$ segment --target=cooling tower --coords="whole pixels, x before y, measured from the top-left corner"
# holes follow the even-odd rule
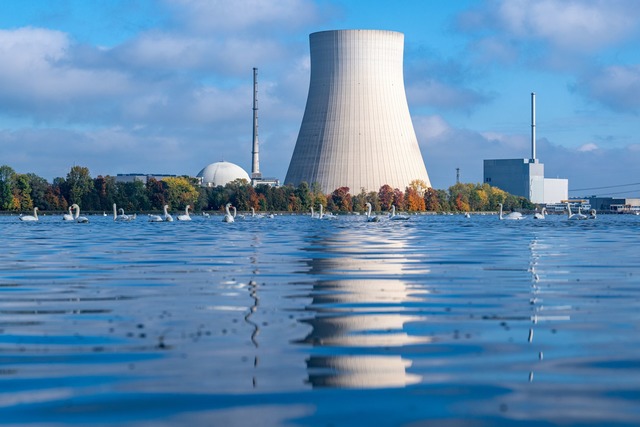
[[[349,187],[352,193],[358,193],[362,187],[367,191],[376,191],[385,184],[402,190],[417,178],[431,186],[412,123],[405,94],[403,75],[403,55],[404,35],[398,32],[377,30],[335,30],[310,34],[311,76],[306,108],[294,151],[284,183],[296,185],[304,181],[310,184],[317,182],[326,194],[342,186]]]

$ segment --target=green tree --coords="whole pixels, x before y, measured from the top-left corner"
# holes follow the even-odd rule
[[[184,209],[187,204],[194,206],[199,193],[191,182],[183,177],[171,177],[163,179],[163,181],[167,187],[167,201],[172,209]]]
[[[16,174],[14,170],[10,166],[4,165],[0,167],[0,209],[5,210],[9,210],[13,205],[13,192],[14,178]]]
[[[78,166],[73,166],[67,175],[66,180],[66,187],[68,196],[67,199],[70,204],[78,204],[81,208],[86,201],[86,198],[94,188],[93,181],[89,173],[89,168]]]
[[[308,212],[314,201],[313,193],[307,182],[301,182],[296,189],[295,194],[299,202],[299,207],[298,212]]]
[[[43,210],[49,210],[51,209],[47,202],[45,196],[50,185],[45,179],[36,175],[36,174],[30,173],[26,174],[31,190],[31,198],[34,206],[36,206]]]
[[[14,204],[15,208],[19,210],[30,210],[34,208],[31,196],[31,189],[28,176],[25,174],[16,174],[14,180],[14,186],[13,190]]]

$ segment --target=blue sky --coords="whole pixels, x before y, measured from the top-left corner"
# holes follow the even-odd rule
[[[405,86],[416,133],[433,186],[444,189],[455,183],[456,168],[460,168],[462,182],[482,182],[482,159],[528,157],[530,152],[530,92],[536,92],[538,157],[545,164],[546,176],[569,178],[570,195],[640,196],[640,178],[640,18],[640,2],[633,0],[537,0],[448,1],[214,0],[7,0],[0,2],[0,160],[21,173],[33,172],[49,180],[66,174],[73,165],[87,166],[93,176],[126,173],[196,174],[207,164],[226,159],[249,171],[252,133],[252,67],[259,68],[259,97],[261,172],[284,179],[304,111],[309,81],[309,34],[315,31],[358,28],[395,30],[405,34]]]

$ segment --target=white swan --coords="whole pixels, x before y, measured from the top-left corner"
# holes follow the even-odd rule
[[[512,212],[506,215],[503,215],[503,204],[499,202],[499,209],[500,207],[499,214],[499,219],[502,220],[521,220],[525,218],[520,212]]]
[[[326,214],[324,212],[324,208],[322,204],[319,204],[319,209],[320,211],[318,215],[318,219],[330,220],[335,219],[338,217],[330,212]]]
[[[313,206],[310,207],[311,213],[311,218],[316,218],[316,213],[315,215]]]
[[[588,217],[580,212],[580,206],[577,214],[572,214],[571,210],[570,205],[569,203],[566,203],[567,210],[568,216],[567,218],[570,220],[584,220]]]
[[[235,206],[231,206],[231,207],[233,210],[233,215],[234,221],[236,218],[244,220],[245,218],[245,214],[237,215],[237,210]]]
[[[592,209],[590,210],[589,219],[596,219],[597,217],[597,213],[595,209]]]
[[[78,223],[88,223],[89,221],[90,220],[86,217],[78,215],[80,214],[80,209],[79,205],[75,204],[74,204],[70,207],[72,208],[76,209],[75,210],[74,220]]]
[[[73,205],[72,205],[68,207],[68,213],[63,214],[63,216],[62,220],[65,221],[72,221],[74,220],[74,216],[72,210]]]
[[[177,216],[177,220],[180,221],[191,221],[191,218],[189,214],[190,205],[187,205],[185,209],[185,214],[179,215]]]
[[[235,221],[233,216],[231,215],[230,211],[231,203],[227,203],[225,206],[225,210],[226,214],[223,219],[223,222],[231,223]]]
[[[376,215],[372,216],[371,214],[372,210],[372,206],[371,203],[367,202],[366,204],[367,208],[367,212],[366,217],[367,222],[380,222],[380,218],[377,216]]]
[[[160,215],[150,214],[149,215],[149,222],[163,222],[163,220],[161,216]]]
[[[408,220],[411,218],[407,215],[396,214],[396,210],[395,205],[392,205],[392,212],[389,218],[391,220]]]
[[[34,207],[34,214],[33,216],[29,215],[23,215],[19,217],[19,220],[24,221],[39,221],[38,217],[37,212],[39,209],[38,207]]]
[[[202,216],[206,218],[209,218],[210,216],[210,214],[206,212],[202,212]]]
[[[167,222],[171,222],[173,221],[173,217],[168,213],[168,208],[169,206],[165,204],[163,207],[163,220]]]
[[[252,212],[251,216],[252,218],[261,219],[265,217],[264,215],[260,214],[255,214],[255,208],[253,207],[251,207],[251,212]]]
[[[464,215],[464,217],[468,219],[472,217],[471,216],[469,212],[466,212]]]
[[[118,211],[115,202],[113,205],[113,220],[116,221],[130,221],[132,218],[129,216],[124,214],[124,209],[120,208],[121,213],[122,214],[118,215]]]
[[[546,217],[546,207],[543,207],[540,213],[537,212],[533,214],[533,219],[545,219]]]

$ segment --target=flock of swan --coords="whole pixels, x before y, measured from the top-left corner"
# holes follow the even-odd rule
[[[62,218],[63,221],[71,221],[79,223],[88,223],[89,219],[84,216],[80,216],[80,207],[76,204],[72,204],[69,208],[69,213],[65,213]],[[593,220],[597,218],[595,209],[591,209],[588,215],[583,214],[578,206],[578,213],[572,213],[570,203],[566,203],[567,219],[572,220]],[[116,204],[114,202],[113,207],[113,221],[132,221],[138,218],[136,214],[130,215],[126,215],[121,207],[118,211]],[[168,213],[169,205],[164,205],[163,210],[163,215],[148,215],[148,222],[171,222],[174,220],[172,215]],[[331,213],[325,213],[323,205],[319,204],[319,213],[315,213],[313,207],[311,207],[311,219],[328,220],[335,219],[338,217]],[[225,214],[222,221],[228,223],[233,223],[238,215],[235,207],[230,203],[225,204]],[[527,217],[518,212],[512,212],[508,214],[503,214],[503,204],[499,203],[499,220],[522,220]],[[410,216],[396,213],[395,205],[392,205],[391,211],[388,215],[388,220],[397,221],[405,221],[410,219]],[[371,203],[366,203],[367,210],[366,217],[366,222],[380,222],[382,217],[372,214],[372,207]],[[33,215],[21,215],[18,220],[30,222],[39,220],[38,215],[38,206],[33,209]],[[176,219],[179,221],[191,221],[191,217],[189,213],[191,206],[187,204],[184,214],[177,215]],[[541,211],[534,213],[533,219],[546,219],[546,208],[543,207]],[[274,218],[273,213],[267,216],[255,213],[255,209],[251,207],[251,217],[258,219],[267,217]],[[465,217],[470,219],[470,214],[466,212]],[[241,220],[245,218],[245,215],[240,215]],[[206,218],[210,215],[202,213]],[[230,212],[233,208],[233,214]]]
[[[582,214],[580,206],[578,209],[578,213],[572,213],[571,208],[569,203],[566,203],[567,219],[570,220],[595,220],[597,217],[596,210],[591,208],[589,215]],[[506,215],[503,214],[503,205],[499,203],[499,220],[521,220],[527,218],[519,212],[512,212]],[[544,206],[541,211],[533,214],[533,219],[546,219],[546,209]]]

